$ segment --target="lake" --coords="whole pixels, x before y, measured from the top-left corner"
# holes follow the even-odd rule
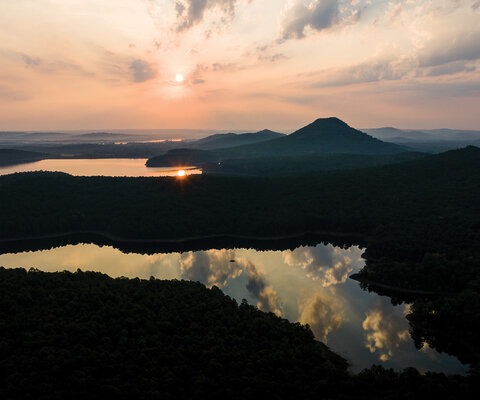
[[[185,171],[185,175],[196,174],[201,174],[203,170],[188,166],[177,168],[145,167],[146,159],[47,159],[29,163],[19,164],[3,167],[0,166],[0,175],[4,175],[19,172],[43,171],[60,172],[64,172],[76,176],[116,176],[139,177],[153,177],[178,176],[180,170]]]
[[[365,263],[361,256],[364,250],[357,246],[335,246],[323,243],[314,245],[290,247],[274,250],[258,250],[251,248],[213,248],[197,251],[175,251],[158,249],[144,254],[130,246],[128,254],[110,245],[98,245],[93,243],[60,244],[58,247],[46,246],[44,250],[4,250],[0,257],[0,266],[11,267],[37,268],[44,271],[81,270],[99,271],[114,277],[176,279],[199,281],[209,287],[216,285],[226,294],[241,302],[243,298],[263,311],[271,311],[293,322],[308,323],[316,337],[350,362],[352,371],[357,372],[374,364],[380,364],[388,368],[401,369],[412,365],[420,371],[433,371],[464,374],[469,369],[454,357],[439,353],[426,345],[420,350],[416,349],[409,333],[409,323],[405,317],[409,310],[409,304],[393,305],[390,298],[363,290],[357,282],[348,278],[351,274],[359,271]]]

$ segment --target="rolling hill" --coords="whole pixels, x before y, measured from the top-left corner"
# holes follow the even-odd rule
[[[237,133],[216,134],[197,140],[189,145],[189,147],[210,150],[223,148],[227,148],[258,143],[285,136],[284,134],[265,129],[259,132],[236,134]]]

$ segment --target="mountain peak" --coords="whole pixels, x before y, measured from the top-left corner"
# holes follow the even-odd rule
[[[326,118],[319,118],[317,119],[312,123],[310,125],[318,127],[323,127],[327,128],[336,127],[349,127],[349,125],[340,119],[336,117],[328,117]]]
[[[388,154],[401,152],[405,149],[390,143],[385,143],[349,126],[348,124],[336,117],[330,117],[326,118],[320,118],[287,136],[285,140],[301,144],[307,151],[312,151],[316,148],[319,151],[326,153],[341,153],[364,154]]]
[[[314,137],[322,136],[326,136],[333,137],[346,134],[349,135],[358,133],[362,134],[361,132],[351,128],[348,124],[336,117],[330,117],[326,118],[320,118],[298,130],[291,134],[290,136],[316,136]]]

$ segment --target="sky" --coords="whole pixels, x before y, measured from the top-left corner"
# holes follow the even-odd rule
[[[188,129],[257,130],[266,128],[288,133],[322,117],[337,116],[355,128],[390,126],[401,128],[437,128],[480,129],[480,0],[125,0],[0,0],[0,130]]]

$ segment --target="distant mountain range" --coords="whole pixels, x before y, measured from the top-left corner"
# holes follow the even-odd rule
[[[384,128],[365,129],[363,130],[372,136],[385,141],[406,146],[412,149],[419,151],[431,152],[436,153],[458,148],[464,147],[468,145],[476,145],[480,144],[480,130],[460,130],[450,129],[414,130],[404,130],[391,127],[382,127]]]

